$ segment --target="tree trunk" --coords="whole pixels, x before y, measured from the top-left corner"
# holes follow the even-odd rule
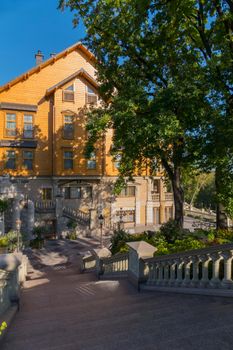
[[[216,214],[216,228],[219,229],[228,229],[227,218],[227,216],[224,210],[224,208],[222,204],[218,201],[217,203]],[[216,167],[215,174],[215,180],[216,194],[221,193],[221,175],[222,177],[221,171],[219,167]]]
[[[174,175],[171,180],[172,184],[174,200],[175,212],[175,220],[180,228],[183,228],[184,218],[184,207],[183,209],[184,203],[184,193],[183,189],[181,185],[181,172],[179,167],[174,169]]]

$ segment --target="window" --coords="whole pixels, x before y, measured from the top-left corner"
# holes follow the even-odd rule
[[[173,218],[173,207],[165,207],[165,220],[166,222]]]
[[[64,160],[64,169],[73,169],[73,152],[71,151],[64,151],[64,156],[63,154]]]
[[[5,164],[6,169],[12,169],[12,170],[16,169],[16,155],[15,151],[7,151],[6,154],[6,166]]]
[[[6,119],[6,136],[16,136],[16,114],[8,113],[7,112]]]
[[[74,86],[73,84],[67,87],[67,88],[63,90],[63,101],[70,102],[74,102]]]
[[[88,86],[87,87],[86,102],[88,104],[96,104],[97,102],[97,96],[93,90]]]
[[[42,188],[42,200],[52,200],[52,188]]]
[[[96,167],[96,157],[95,152],[92,152],[89,159],[87,161],[87,169],[95,169]]]
[[[122,158],[121,154],[117,154],[119,155],[115,155],[114,158],[114,167],[117,169],[119,169],[120,165],[121,158]]]
[[[74,137],[74,116],[70,115],[65,115],[64,118],[63,134],[63,138],[68,139],[73,139]]]
[[[24,115],[24,122],[23,137],[26,138],[33,138],[33,116],[31,115]]]
[[[153,190],[155,193],[159,193],[160,191],[160,180],[156,179],[153,181]]]
[[[135,210],[120,210],[122,211],[117,211],[116,215],[124,222],[127,223],[131,222],[135,222]]]
[[[23,168],[29,170],[33,170],[33,151],[23,151]]]
[[[64,195],[65,199],[80,199],[82,194],[81,189],[81,187],[65,187]]]
[[[128,186],[123,189],[122,190],[119,196],[122,197],[135,197],[135,195],[136,191],[135,186]]]

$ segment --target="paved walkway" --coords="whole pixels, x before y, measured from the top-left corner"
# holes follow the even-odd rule
[[[80,274],[78,267],[80,257],[77,253],[87,249],[83,246],[62,241],[52,243],[39,253],[30,255],[31,267],[29,273],[30,278],[26,283],[22,296],[21,309],[10,327],[2,350],[121,350],[179,350],[222,350],[233,350],[233,300],[224,298],[177,295],[158,293],[139,293],[124,280],[120,281],[97,281],[93,274]]]

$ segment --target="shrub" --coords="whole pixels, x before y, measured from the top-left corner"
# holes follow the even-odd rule
[[[2,236],[4,237],[0,237],[0,247],[7,247],[9,243],[7,237],[8,236]]]
[[[7,324],[5,321],[1,323],[0,326],[0,335],[2,335],[2,332],[7,328]]]
[[[72,240],[76,240],[77,239],[77,235],[76,235],[75,231],[71,231],[73,232],[68,233],[66,237],[68,239]]]
[[[125,243],[130,240],[130,236],[127,232],[122,229],[119,230],[115,230],[112,237],[111,238],[111,246],[110,251],[111,249],[112,254],[116,254],[116,253],[121,251],[127,248]],[[132,237],[131,238],[132,240]]]
[[[162,225],[161,225],[160,229],[160,233],[164,236],[167,242],[171,243],[178,239],[180,239],[190,231],[182,229],[176,224],[178,223],[174,220],[170,219],[170,220]]]
[[[70,219],[67,224],[67,227],[70,229],[75,229],[77,226],[77,222],[71,219]]]

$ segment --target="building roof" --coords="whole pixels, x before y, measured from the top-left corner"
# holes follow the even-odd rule
[[[70,81],[79,76],[84,78],[87,81],[96,89],[98,88],[98,84],[95,79],[82,68],[80,69],[66,78],[46,90],[46,96],[50,95],[51,94],[59,88],[61,87]]]
[[[78,49],[78,50],[82,51],[83,54],[88,57],[89,60],[94,64],[96,60],[94,55],[80,42],[79,42],[75,44],[45,61],[43,62],[39,65],[35,67],[34,67],[23,74],[7,83],[0,87],[0,92],[4,91],[4,90],[8,89],[19,82],[24,80],[35,73],[39,72],[42,69],[55,62],[59,59],[64,57],[68,54]]]

